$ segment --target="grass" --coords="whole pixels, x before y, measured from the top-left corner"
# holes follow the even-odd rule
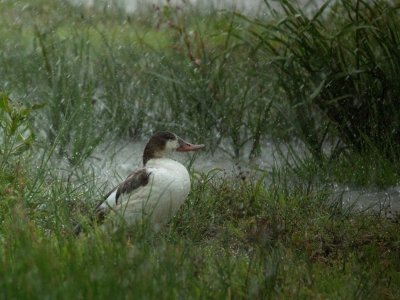
[[[348,155],[350,162],[356,154],[365,157],[372,157],[378,170],[383,160],[396,166],[390,171],[394,178],[385,184],[396,184],[398,180],[398,124],[397,99],[399,76],[399,54],[397,50],[399,43],[397,13],[400,6],[382,1],[348,1],[326,2],[311,17],[288,1],[281,1],[282,14],[269,8],[274,20],[268,23],[263,20],[250,20],[238,13],[238,17],[251,25],[249,31],[254,38],[246,38],[246,44],[252,47],[252,54],[260,63],[259,79],[273,80],[280,90],[277,94],[286,101],[277,104],[281,111],[292,124],[297,137],[301,139],[314,157],[321,165],[327,161],[342,162],[344,157],[337,160],[337,156]],[[324,153],[325,144],[333,144],[329,156]],[[275,79],[270,77],[271,70],[276,74]],[[290,109],[284,107],[289,103]]]
[[[41,209],[32,215],[22,200],[9,211],[4,218],[1,234],[2,243],[1,278],[1,298],[16,299],[30,295],[34,298],[103,298],[112,295],[116,297],[169,298],[183,297],[220,298],[269,298],[274,297],[295,298],[396,298],[399,294],[399,243],[396,237],[399,226],[398,219],[382,218],[380,213],[355,213],[341,204],[341,198],[333,196],[327,187],[311,187],[305,183],[288,183],[286,175],[277,170],[263,180],[246,182],[224,178],[219,179],[211,174],[193,174],[194,182],[189,199],[169,226],[159,234],[153,235],[145,228],[137,228],[127,238],[125,229],[113,234],[95,228],[78,239],[71,232],[69,213],[73,200],[81,197],[81,189],[60,190],[55,182],[43,197],[52,201],[47,202],[45,212]]]
[[[399,213],[380,211],[357,211],[332,189],[333,183],[358,184],[366,187],[396,185],[398,181],[398,158],[395,139],[397,133],[395,101],[383,92],[386,101],[375,98],[381,83],[371,69],[387,72],[387,91],[396,91],[396,53],[389,50],[396,46],[397,10],[377,1],[372,3],[343,1],[332,6],[329,13],[322,9],[310,17],[283,0],[282,13],[255,19],[228,10],[200,12],[186,4],[178,7],[168,3],[160,7],[146,7],[140,13],[127,15],[120,9],[74,7],[63,1],[3,1],[0,5],[0,35],[4,42],[1,51],[0,82],[4,91],[0,103],[1,156],[0,167],[0,299],[158,298],[311,299],[399,299],[400,273]],[[217,169],[201,174],[188,163],[193,184],[189,197],[173,220],[158,234],[152,234],[145,225],[134,228],[122,228],[112,233],[97,226],[87,227],[86,234],[76,238],[72,231],[75,221],[85,220],[96,199],[100,199],[109,186],[98,182],[97,175],[87,165],[96,147],[129,138],[140,138],[165,129],[206,144],[210,155],[223,150],[235,160],[248,160],[255,168],[266,139],[285,143],[287,151],[278,153],[282,164],[245,179],[225,176]],[[362,85],[367,87],[360,111],[368,114],[367,123],[357,126],[361,119],[348,106]],[[305,156],[293,150],[293,141],[300,141],[309,149]],[[57,167],[62,158],[69,162],[63,173]],[[351,123],[342,123],[334,116],[339,112]],[[377,132],[387,132],[384,145],[377,136]],[[336,57],[339,70],[333,72],[332,57]],[[358,135],[354,141],[348,133],[356,128]],[[342,92],[332,88],[333,84],[343,86]],[[355,43],[359,43],[359,54],[353,52]],[[382,119],[391,119],[391,125],[381,123]]]

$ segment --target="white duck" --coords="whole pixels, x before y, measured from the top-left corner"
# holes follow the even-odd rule
[[[202,149],[205,145],[193,145],[183,140],[173,133],[167,132],[158,132],[151,137],[144,150],[143,157],[143,167],[131,174],[120,184],[110,191],[100,203],[95,207],[94,212],[99,220],[103,220],[106,215],[112,211],[117,215],[122,216],[125,221],[130,225],[135,225],[145,218],[149,218],[150,223],[153,230],[157,231],[167,224],[170,218],[174,216],[187,197],[190,190],[190,178],[187,169],[177,161],[164,157],[174,151],[182,152],[195,151]],[[81,230],[81,225],[75,226],[75,233],[78,234]]]

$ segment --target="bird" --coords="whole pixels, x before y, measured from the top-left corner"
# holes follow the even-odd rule
[[[197,145],[186,142],[175,134],[170,132],[165,131],[154,133],[144,148],[143,157],[143,167],[130,174],[125,180],[111,190],[98,204],[93,211],[94,220],[103,221],[111,214],[121,217],[129,226],[134,226],[147,218],[150,222],[151,229],[156,232],[163,228],[176,213],[188,196],[190,189],[190,177],[186,168],[181,163],[166,157],[174,151],[181,152],[197,151],[205,147],[203,144]],[[81,223],[74,228],[75,235],[79,235],[82,230]]]

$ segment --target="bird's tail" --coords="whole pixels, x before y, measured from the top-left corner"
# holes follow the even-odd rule
[[[106,216],[106,210],[102,208],[97,208],[93,213],[92,217],[90,219],[90,224],[92,225],[95,223],[99,224],[103,223],[104,220]],[[83,233],[84,227],[81,223],[79,223],[74,227],[73,231],[77,237],[82,231]]]
[[[77,237],[82,231],[82,226],[79,222],[74,228],[73,231]]]

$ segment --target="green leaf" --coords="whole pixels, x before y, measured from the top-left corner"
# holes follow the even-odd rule
[[[45,103],[41,103],[43,104],[35,104],[30,108],[33,110],[39,109],[45,106]]]
[[[26,108],[22,110],[21,110],[19,115],[20,119],[22,119],[29,115],[31,111],[31,108]]]
[[[163,6],[163,12],[164,16],[168,19],[170,19],[171,15],[169,6]]]
[[[27,143],[25,142],[20,144],[14,148],[12,150],[10,154],[14,156],[17,156],[31,149],[31,143]]]
[[[9,105],[8,101],[10,101],[8,98],[7,94],[3,91],[2,94],[2,100],[0,102],[0,109],[1,109],[7,112],[8,114],[10,111]]]

